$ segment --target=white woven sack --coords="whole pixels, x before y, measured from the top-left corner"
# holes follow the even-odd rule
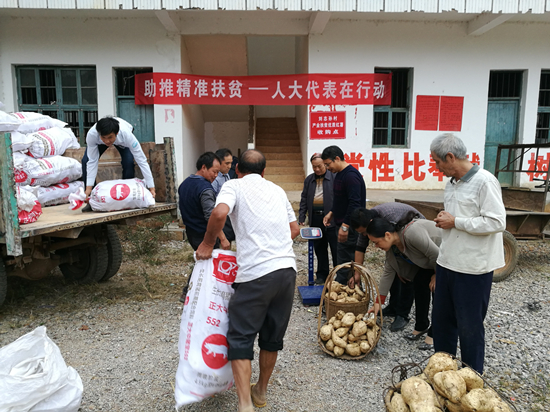
[[[91,193],[89,203],[93,211],[99,211],[103,212],[142,208],[146,208],[155,204],[154,198],[150,191],[146,188],[145,182],[136,178],[137,179],[114,180],[104,181],[95,186]]]
[[[228,312],[229,301],[234,292],[232,285],[236,277],[238,267],[236,261],[236,254],[231,251],[217,249],[213,251],[211,259],[197,261],[190,279],[190,284],[181,320],[179,341],[178,346],[180,358],[176,374],[175,397],[177,408],[203,399],[228,389],[233,385],[233,378],[231,364],[228,360],[228,345],[226,337],[229,323]]]
[[[0,132],[12,132],[18,129],[21,124],[21,121],[15,118],[11,115],[0,110]]]
[[[77,160],[72,158],[60,156],[55,156],[43,159],[35,159],[29,156],[19,153],[14,153],[14,168],[15,180],[17,184],[21,185],[42,186],[46,187],[60,183],[66,183],[74,181],[80,178],[82,174],[82,164]]]
[[[65,128],[55,127],[43,131],[39,131],[26,136],[31,138],[31,142],[28,148],[29,155],[35,158],[43,158],[58,155],[63,155],[67,149],[79,149],[80,147],[76,137],[70,128]]]
[[[11,133],[12,147],[12,152],[22,152],[27,151],[33,140],[32,134],[24,134],[16,131]]]
[[[25,411],[38,412],[77,412],[80,406],[83,389],[82,382],[77,372],[72,368],[67,366],[58,347],[46,334],[46,327],[41,326],[6,346],[0,349],[0,411],[5,412]]]
[[[37,131],[44,130],[54,127],[64,127],[68,124],[58,119],[52,118],[49,116],[38,113],[32,112],[16,112],[9,114],[17,119],[21,122],[21,123],[17,130],[19,132],[24,134],[33,133]]]
[[[33,192],[39,202],[43,207],[69,203],[69,197],[71,193],[79,192],[79,188],[84,189],[84,182],[80,181],[73,181],[75,182],[61,183],[46,187],[36,186],[38,187],[27,186],[23,186],[22,189]]]

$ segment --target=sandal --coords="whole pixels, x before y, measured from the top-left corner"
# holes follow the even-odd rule
[[[267,403],[265,400],[262,405],[255,397],[253,393],[252,388],[257,384],[251,384],[251,391],[250,389],[251,397],[252,401],[255,407],[260,408],[264,407],[268,404]]]

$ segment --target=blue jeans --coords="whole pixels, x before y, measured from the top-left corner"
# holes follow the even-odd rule
[[[129,148],[120,147],[115,145],[115,147],[118,151],[121,157],[122,173],[122,179],[131,179],[135,177],[134,162],[134,158]],[[85,153],[82,159],[82,179],[86,186],[87,170],[87,164],[88,160],[87,151],[87,147]],[[99,157],[109,148],[105,145],[98,145]]]
[[[435,351],[444,351],[456,356],[457,349],[457,340],[460,339],[461,357],[463,361],[481,374],[483,370],[485,347],[485,334],[483,322],[487,312],[492,284],[493,272],[479,275],[466,274],[453,271],[437,265],[436,270],[436,286],[432,314],[432,326]]]

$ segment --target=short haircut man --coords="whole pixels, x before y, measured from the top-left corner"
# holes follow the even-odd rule
[[[277,352],[283,348],[283,340],[290,317],[294,295],[296,266],[292,240],[299,232],[295,215],[283,189],[263,178],[266,161],[262,153],[256,150],[247,150],[241,154],[236,170],[240,179],[233,179],[225,183],[220,192],[210,219],[206,235],[196,254],[198,260],[211,258],[216,233],[220,231],[229,214],[236,234],[238,272],[234,285],[235,292],[229,303],[228,357],[231,361],[239,400],[239,411],[253,410],[252,401],[257,407],[265,406],[268,383],[277,359]],[[251,388],[251,363],[255,338],[259,334],[260,372],[258,382]]]
[[[222,148],[215,152],[220,160],[220,169],[216,178],[212,184],[212,186],[216,195],[220,192],[221,188],[225,182],[231,179],[229,172],[231,168],[232,164],[233,158],[232,154],[230,150],[226,148]]]
[[[466,147],[460,138],[452,134],[443,134],[433,140],[430,147],[432,157],[440,171],[452,178],[446,183],[445,192],[444,211],[439,213],[435,220],[437,227],[443,229],[442,240],[436,268],[436,285],[433,309],[433,327],[434,347],[436,351],[443,351],[456,355],[458,338],[460,343],[462,361],[480,373],[484,372],[485,334],[483,323],[488,307],[494,270],[504,266],[504,258],[502,234],[506,226],[506,213],[498,180],[489,172],[468,161]]]
[[[94,125],[89,130],[86,137],[86,149],[82,161],[82,179],[86,185],[85,194],[89,196],[95,184],[98,170],[98,166],[99,160],[102,155],[109,147],[114,146],[121,156],[122,174],[122,179],[131,179],[135,177],[134,164],[134,159],[139,167],[143,175],[145,182],[151,192],[155,197],[155,185],[149,164],[139,142],[133,133],[133,126],[121,118],[108,116],[101,119]]]
[[[338,235],[337,252],[337,265],[349,262],[354,261],[355,246],[357,239],[357,233],[350,225],[351,213],[356,209],[365,206],[366,198],[366,189],[365,182],[359,171],[345,161],[345,157],[343,151],[337,146],[330,146],[324,149],[321,156],[327,169],[333,173],[336,173],[333,186],[333,205],[331,211],[324,217],[323,222],[326,226],[330,225],[331,219],[334,219]],[[353,275],[351,271],[347,270],[339,270],[335,280],[342,284],[346,284]]]

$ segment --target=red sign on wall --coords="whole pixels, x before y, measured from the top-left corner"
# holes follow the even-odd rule
[[[446,131],[461,131],[463,111],[464,96],[425,96],[417,95],[416,108],[415,130]]]
[[[310,112],[310,139],[345,139],[345,126],[346,112],[342,111],[333,111],[329,112]]]
[[[391,74],[376,73],[372,74],[306,74],[259,76],[206,76],[172,73],[144,73],[135,76],[135,104],[203,104],[228,105],[391,105]]]

